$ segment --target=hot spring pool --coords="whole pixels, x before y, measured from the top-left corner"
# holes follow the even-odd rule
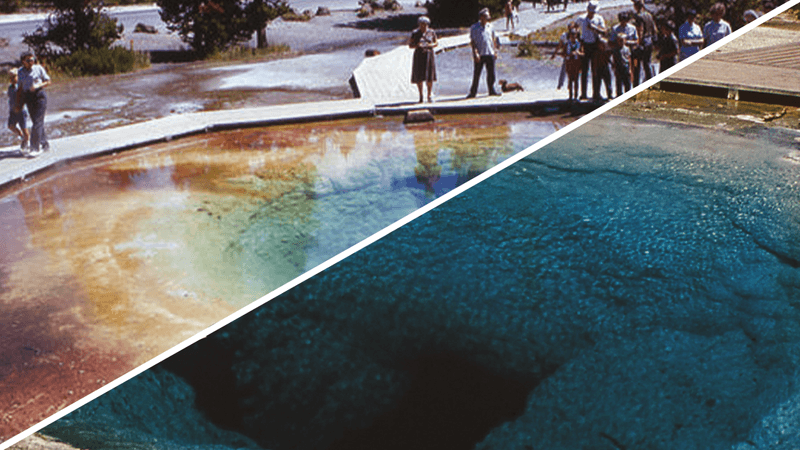
[[[157,441],[162,449],[218,444],[229,447],[352,449],[356,448],[561,449],[596,448],[796,450],[800,439],[800,169],[795,131],[758,128],[731,133],[713,129],[603,116],[596,119],[291,290],[45,430],[80,448],[124,434],[122,449]],[[239,433],[238,438],[213,433],[213,423]],[[189,405],[187,391],[199,400]],[[175,389],[162,396],[164,385]]]
[[[48,374],[45,382],[57,386],[60,381],[77,387],[65,387],[22,410],[15,408],[11,429],[23,430],[28,411],[63,405],[176,344],[363,239],[555,131],[559,125],[521,115],[441,116],[432,124],[405,126],[399,118],[340,121],[222,132],[188,138],[63,167],[4,194],[0,202],[0,224],[3,251],[0,256],[0,339],[3,343],[0,376],[15,392],[4,389],[0,399],[19,396],[23,405],[45,381],[34,374]],[[82,372],[79,378],[65,375],[66,370]]]

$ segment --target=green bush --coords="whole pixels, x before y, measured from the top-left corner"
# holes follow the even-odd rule
[[[529,39],[525,39],[518,44],[517,49],[517,57],[526,58],[537,59],[543,59],[542,50],[535,44]]]
[[[281,15],[282,19],[286,21],[298,21],[302,22],[312,20],[313,16],[312,12],[309,9],[299,14],[293,9]]]
[[[108,47],[122,36],[123,26],[117,23],[117,19],[109,16],[103,12],[102,7],[96,7],[91,3],[63,0],[57,5],[62,7],[49,15],[45,22],[32,33],[25,33],[22,41],[38,55],[45,58],[58,56],[63,53],[68,53],[95,48]],[[67,6],[74,7],[70,10]]]
[[[80,50],[68,55],[58,56],[50,62],[57,70],[72,76],[101,75],[129,72],[150,65],[146,55],[132,51],[123,47],[116,46],[111,48],[100,48],[85,50]]]
[[[386,11],[394,11],[394,12],[402,10],[402,6],[399,2],[398,0],[385,0],[382,5],[382,9]]]
[[[265,59],[273,58],[290,51],[290,47],[285,44],[278,44],[262,48],[252,48],[245,46],[239,45],[231,47],[223,51],[216,52],[208,56],[208,60],[217,62],[246,61],[262,61]]]
[[[0,3],[0,13],[14,13],[18,11],[21,5],[21,0],[2,0]]]

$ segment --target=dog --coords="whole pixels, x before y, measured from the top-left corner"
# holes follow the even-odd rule
[[[499,80],[500,87],[502,92],[523,91],[524,91],[524,88],[518,83],[508,83],[506,79],[505,81],[503,78],[503,80]]]

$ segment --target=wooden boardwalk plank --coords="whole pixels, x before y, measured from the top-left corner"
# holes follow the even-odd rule
[[[705,86],[715,86],[743,90],[747,90],[800,97],[800,70],[760,65],[744,64],[736,62],[720,61],[706,58],[698,61],[684,68],[666,80],[672,82],[694,84]]]

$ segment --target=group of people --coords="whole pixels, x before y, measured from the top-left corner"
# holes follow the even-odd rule
[[[592,78],[593,100],[601,100],[601,85],[605,83],[607,98],[613,98],[610,73],[614,73],[617,97],[641,83],[643,74],[645,81],[653,76],[652,59],[654,52],[662,72],[676,64],[679,58],[684,59],[696,53],[704,46],[711,45],[732,33],[731,26],[724,19],[726,8],[723,3],[714,3],[709,12],[711,19],[702,29],[695,23],[697,12],[689,9],[686,21],[679,29],[676,38],[674,22],[660,19],[657,24],[652,15],[644,6],[644,0],[633,0],[633,11],[626,11],[618,14],[618,25],[607,29],[603,16],[598,13],[598,3],[594,0],[588,3],[586,14],[568,26],[568,30],[562,35],[553,57],[560,54],[564,59],[557,87],[562,89],[565,79],[568,84],[570,99],[587,99],[588,72],[591,68]],[[756,12],[750,12],[750,21],[757,17]],[[580,92],[577,84],[580,77]]]
[[[632,0],[633,10],[618,13],[618,25],[607,28],[604,17],[598,13],[599,6],[597,0],[590,0],[587,6],[586,14],[569,25],[568,29],[561,37],[553,58],[560,54],[564,59],[558,85],[560,90],[567,80],[570,100],[587,99],[589,72],[591,76],[594,101],[602,101],[601,88],[604,83],[607,97],[613,99],[612,72],[615,80],[616,97],[654,76],[652,60],[654,54],[662,72],[684,59],[696,53],[704,46],[709,46],[732,33],[731,25],[723,19],[727,7],[722,3],[716,3],[709,10],[710,19],[702,29],[696,22],[698,12],[691,10],[686,11],[686,22],[679,27],[677,37],[674,23],[666,19],[657,22],[644,5],[644,0]],[[489,95],[502,95],[495,87],[495,62],[498,52],[499,43],[491,22],[489,9],[485,8],[479,12],[479,21],[470,27],[470,43],[474,63],[472,83],[467,98],[476,97],[480,77],[485,66],[487,72],[486,79]],[[418,86],[420,104],[425,98],[424,85],[427,85],[427,102],[433,102],[433,84],[436,80],[435,53],[434,49],[438,44],[436,33],[430,28],[430,20],[422,15],[409,41],[409,47],[414,48],[411,81]],[[511,0],[507,1],[505,10],[506,24],[513,26],[515,9]],[[755,11],[746,11],[744,21],[751,21],[759,16]]]
[[[569,25],[552,57],[560,54],[564,59],[558,85],[560,90],[567,78],[570,100],[579,98],[578,79],[580,78],[580,98],[586,100],[589,68],[592,73],[593,99],[600,100],[600,84],[605,83],[608,98],[612,98],[611,66],[615,75],[617,96],[638,85],[643,71],[645,80],[652,77],[651,59],[655,48],[661,72],[674,65],[679,58],[686,58],[730,34],[731,27],[723,18],[725,14],[725,4],[715,3],[709,12],[711,19],[702,29],[695,23],[697,12],[689,9],[686,21],[679,29],[677,39],[674,33],[674,24],[668,20],[659,21],[657,27],[651,13],[644,8],[643,0],[633,0],[634,11],[619,13],[619,25],[608,30],[602,15],[598,14],[597,0],[590,0],[584,16]],[[49,149],[44,126],[44,119],[47,102],[44,88],[50,84],[50,78],[31,51],[21,54],[21,67],[9,70],[10,84],[8,90],[9,113],[8,128],[21,138],[20,148],[27,157],[34,157]],[[495,86],[495,61],[498,55],[499,41],[492,25],[490,11],[485,7],[479,13],[479,20],[470,27],[470,43],[474,63],[472,83],[467,98],[475,98],[482,70],[486,68],[486,81],[489,95],[501,95]],[[420,104],[424,99],[424,86],[427,86],[427,102],[433,102],[433,83],[437,80],[434,49],[438,44],[436,33],[430,26],[430,18],[423,16],[418,19],[418,28],[413,31],[408,46],[414,49],[411,80],[418,87]],[[512,0],[508,0],[505,8],[506,26],[513,26],[518,14]],[[751,21],[758,17],[755,11],[746,11],[744,21]],[[31,117],[32,127],[28,133],[26,108]]]
[[[467,98],[472,98],[476,97],[480,78],[485,66],[486,69],[486,79],[489,95],[496,96],[501,95],[495,86],[495,61],[498,55],[499,43],[498,37],[490,21],[491,16],[488,8],[483,8],[479,13],[479,20],[470,27],[470,45],[472,52],[473,64],[473,79]],[[433,83],[437,80],[434,49],[438,44],[436,33],[430,27],[430,19],[422,15],[418,20],[418,28],[413,31],[408,46],[413,49],[411,82],[417,85],[419,93],[419,102],[422,103],[424,99],[424,89],[423,85],[427,85],[427,102],[433,102]]]
[[[47,140],[44,125],[44,120],[47,103],[47,99],[44,89],[51,81],[44,67],[37,63],[35,55],[31,52],[24,52],[21,56],[21,67],[9,70],[8,104],[9,108],[8,128],[21,139],[20,148],[24,155],[31,158],[49,150],[49,144]],[[29,133],[27,126],[27,117],[29,113],[33,125]]]

